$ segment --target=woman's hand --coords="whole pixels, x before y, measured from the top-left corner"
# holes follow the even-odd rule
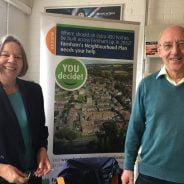
[[[0,175],[2,178],[10,183],[21,184],[26,183],[27,180],[26,175],[15,167],[11,165],[7,164],[0,164]]]
[[[43,147],[41,148],[40,148],[37,154],[37,160],[38,166],[36,172],[35,170],[35,175],[39,177],[44,176],[49,173],[52,169],[52,167],[47,154],[47,150]]]

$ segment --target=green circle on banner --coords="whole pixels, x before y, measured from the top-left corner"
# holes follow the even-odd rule
[[[85,83],[87,79],[87,70],[85,65],[79,60],[71,58],[69,58],[61,61],[57,66],[55,72],[56,83],[62,88],[66,90],[67,90],[71,91],[76,90],[82,87]]]

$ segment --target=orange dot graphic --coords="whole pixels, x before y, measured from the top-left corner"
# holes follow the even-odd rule
[[[48,32],[46,36],[46,44],[48,49],[51,53],[56,54],[56,27],[52,27],[54,28],[51,28]]]

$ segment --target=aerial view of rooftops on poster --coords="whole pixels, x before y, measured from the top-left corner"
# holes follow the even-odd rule
[[[88,77],[84,86],[77,90],[71,91],[67,91],[61,88],[55,83],[55,100],[54,125],[53,154],[70,154],[93,153],[109,153],[122,152],[128,123],[130,115],[132,100],[133,63],[128,64],[87,64],[86,66],[88,73]]]

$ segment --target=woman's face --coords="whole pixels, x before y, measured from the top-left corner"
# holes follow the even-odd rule
[[[19,45],[17,43],[13,42],[7,42],[6,44],[5,42],[4,48],[3,48],[1,53],[0,54],[0,75],[5,78],[14,79],[19,75],[21,71],[23,66],[23,62],[21,49]]]

